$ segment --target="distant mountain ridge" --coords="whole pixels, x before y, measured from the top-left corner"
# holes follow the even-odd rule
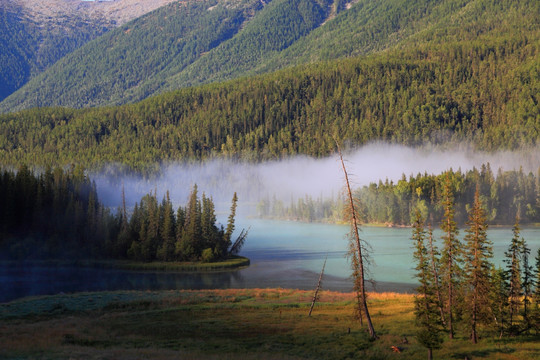
[[[29,80],[46,69],[58,60],[91,40],[120,25],[175,0],[114,0],[105,2],[74,0],[0,0],[0,61],[2,65],[0,69],[0,101],[21,87]]]
[[[11,0],[7,2],[22,7],[26,15],[31,18],[37,23],[51,22],[54,23],[58,17],[69,17],[77,15],[82,18],[94,19],[100,21],[110,22],[117,25],[121,25],[167,4],[179,0],[38,0]]]

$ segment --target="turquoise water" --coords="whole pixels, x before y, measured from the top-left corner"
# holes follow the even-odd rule
[[[251,226],[249,237],[243,251],[244,255],[250,257],[254,263],[266,261],[276,262],[279,268],[290,270],[294,269],[320,273],[327,252],[328,259],[325,271],[326,275],[342,278],[347,278],[351,272],[346,253],[348,246],[346,235],[349,231],[349,227],[345,225],[310,224],[282,221],[254,220],[245,220],[245,223],[238,226]],[[372,263],[368,268],[373,279],[380,282],[407,284],[414,284],[414,269],[411,228],[362,227],[361,238],[371,247],[370,256]],[[503,266],[504,253],[512,237],[512,228],[493,228],[488,230],[488,238],[493,242],[494,256],[493,262],[498,266]],[[534,265],[534,257],[540,245],[540,228],[526,228],[521,231],[522,236],[527,242],[532,254],[530,262]],[[441,247],[440,231],[436,229],[434,235],[435,242]],[[459,236],[462,240],[466,232],[461,229]]]
[[[29,267],[22,264],[18,266],[0,264],[0,303],[27,296],[88,291],[141,290],[193,289],[216,288],[282,288],[315,289],[325,257],[328,256],[322,287],[327,290],[352,291],[351,270],[346,255],[348,244],[346,236],[349,230],[348,226],[248,219],[237,221],[237,230],[250,227],[248,238],[241,254],[251,259],[251,266],[239,270],[211,273],[183,273],[143,272],[90,268],[60,267]],[[376,281],[375,290],[380,291],[412,292],[415,286],[413,252],[410,228],[390,228],[362,227],[361,237],[371,246],[370,256],[372,263],[368,268],[372,278]],[[512,237],[511,228],[495,228],[489,230],[488,236],[494,244],[494,264],[502,266],[504,253]],[[540,228],[529,228],[521,231],[531,250],[531,264],[540,244]],[[440,239],[440,231],[435,232],[436,239]],[[462,230],[460,237],[465,236]]]

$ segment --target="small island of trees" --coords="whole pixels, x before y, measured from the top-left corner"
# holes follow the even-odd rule
[[[2,258],[39,260],[46,259],[124,259],[142,262],[160,261],[167,262],[211,262],[224,260],[239,253],[247,236],[247,231],[243,230],[234,241],[232,237],[235,227],[235,217],[238,198],[235,192],[226,228],[217,225],[214,204],[211,198],[203,194],[199,199],[198,188],[194,185],[187,205],[174,211],[168,192],[159,204],[156,192],[145,195],[128,215],[124,200],[121,208],[114,213],[99,202],[95,184],[85,174],[82,168],[74,166],[66,171],[60,168],[48,168],[37,176],[26,166],[21,166],[16,172],[4,170],[0,174],[0,246]]]

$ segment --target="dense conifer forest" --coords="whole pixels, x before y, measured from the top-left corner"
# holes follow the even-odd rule
[[[540,8],[537,1],[443,0],[432,1],[378,0],[343,1],[287,0],[257,1],[253,0],[197,1],[175,2],[112,31],[68,55],[0,104],[0,112],[15,111],[32,107],[59,106],[80,107],[117,105],[140,100],[163,92],[196,85],[265,73],[297,65],[375,54],[381,55],[399,50],[445,50],[460,44],[482,44],[495,47],[503,40],[515,48],[523,46],[523,39],[538,46],[538,28]],[[501,83],[508,96],[514,90],[506,80]],[[474,71],[465,57],[458,67]],[[490,65],[488,72],[498,72],[497,68]],[[500,58],[504,53],[493,55]]]
[[[200,198],[195,184],[186,208],[181,206],[175,211],[167,193],[160,204],[155,194],[146,194],[133,209],[128,211],[124,205],[116,211],[111,211],[103,206],[99,201],[95,185],[84,173],[81,167],[73,167],[67,171],[57,168],[47,168],[42,174],[36,175],[25,166],[21,166],[16,172],[4,170],[0,174],[0,246],[2,258],[29,259],[130,259],[138,261],[203,261],[208,262],[225,259],[239,252],[248,233],[243,230],[235,240],[233,236],[237,198],[235,193],[226,229],[217,225],[213,201],[203,193]]]
[[[540,91],[537,41],[517,34],[515,38],[499,39],[491,43],[473,42],[450,44],[435,48],[407,50],[364,58],[346,60],[290,69],[267,75],[183,90],[148,99],[139,103],[120,107],[78,110],[59,108],[34,109],[0,116],[0,161],[5,165],[16,165],[22,162],[39,165],[65,165],[75,161],[89,168],[97,168],[108,163],[119,163],[138,170],[144,170],[157,162],[206,158],[216,155],[262,160],[302,154],[318,157],[334,152],[334,135],[356,146],[375,140],[384,140],[400,144],[418,145],[429,141],[437,143],[468,140],[478,148],[487,150],[508,149],[537,145],[540,127],[537,95]]]
[[[518,171],[503,171],[499,169],[495,174],[488,163],[479,169],[474,168],[468,171],[453,170],[437,175],[427,173],[405,176],[396,183],[387,179],[356,189],[355,196],[359,201],[358,205],[362,223],[385,224],[391,226],[410,226],[415,220],[417,210],[428,223],[435,224],[445,211],[441,203],[444,187],[447,177],[454,195],[455,219],[458,224],[463,225],[467,222],[468,215],[477,185],[486,213],[486,222],[495,225],[510,225],[514,223],[516,214],[520,214],[521,222],[525,224],[540,224],[540,168],[537,173]],[[314,198],[306,196],[287,203],[274,197],[261,200],[257,206],[258,217],[273,218],[313,222],[319,221],[328,222],[343,222],[343,200],[339,198]]]

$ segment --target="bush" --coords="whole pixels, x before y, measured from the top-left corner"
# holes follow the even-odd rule
[[[201,256],[201,261],[204,262],[212,262],[214,259],[214,253],[213,249],[209,248],[204,249]]]

